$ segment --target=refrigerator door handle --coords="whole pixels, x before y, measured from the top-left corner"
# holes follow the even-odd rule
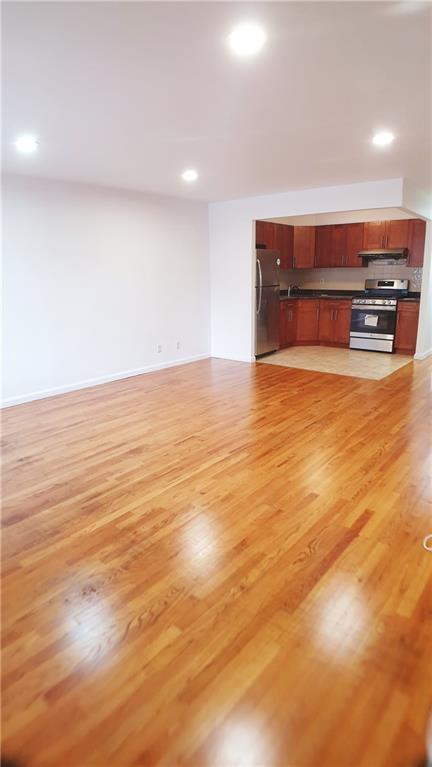
[[[261,307],[262,299],[262,273],[260,260],[261,259],[257,258],[257,262],[259,274],[259,300],[258,305],[256,309],[256,314],[258,315],[260,311]]]

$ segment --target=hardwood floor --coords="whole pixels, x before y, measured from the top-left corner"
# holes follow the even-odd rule
[[[418,767],[425,755],[424,740],[432,686],[432,555],[422,548],[422,538],[432,530],[431,506],[429,362],[415,362],[381,381],[366,381],[274,366],[208,360],[12,408],[3,413],[3,753],[24,767],[163,765],[269,767]]]

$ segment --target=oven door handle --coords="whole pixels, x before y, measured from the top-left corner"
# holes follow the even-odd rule
[[[354,304],[352,306],[352,310],[363,311],[367,311],[368,313],[372,311],[377,312],[392,312],[396,313],[396,307],[392,306],[382,306],[378,307],[375,305],[369,305],[365,304],[361,305]]]

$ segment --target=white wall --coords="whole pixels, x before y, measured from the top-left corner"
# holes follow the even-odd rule
[[[425,260],[423,270],[422,286],[420,306],[419,325],[416,352],[415,358],[422,359],[432,355],[432,222],[427,220],[426,231],[425,254]]]
[[[211,323],[211,355],[230,359],[249,360],[253,359],[254,331],[254,271],[254,220],[259,219],[271,219],[283,217],[380,208],[401,207],[403,195],[403,179],[391,179],[382,181],[294,191],[288,193],[241,199],[228,202],[214,203],[209,206],[211,293],[212,310]]]
[[[410,213],[399,208],[376,208],[374,209],[368,209],[348,211],[340,211],[323,214],[313,214],[302,216],[285,217],[268,219],[277,223],[296,225],[320,225],[350,223],[380,220],[387,220],[406,219],[412,217]]]
[[[185,360],[209,355],[209,318],[208,211],[204,204],[75,184],[11,176],[5,178],[3,189],[3,267],[4,287],[3,316],[3,403],[9,404]],[[157,344],[162,344],[162,353],[157,352]]]

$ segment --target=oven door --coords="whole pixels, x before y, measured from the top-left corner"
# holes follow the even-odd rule
[[[367,338],[387,340],[393,340],[395,332],[396,318],[396,306],[381,306],[362,304],[364,305],[352,305],[350,336],[360,338]]]

